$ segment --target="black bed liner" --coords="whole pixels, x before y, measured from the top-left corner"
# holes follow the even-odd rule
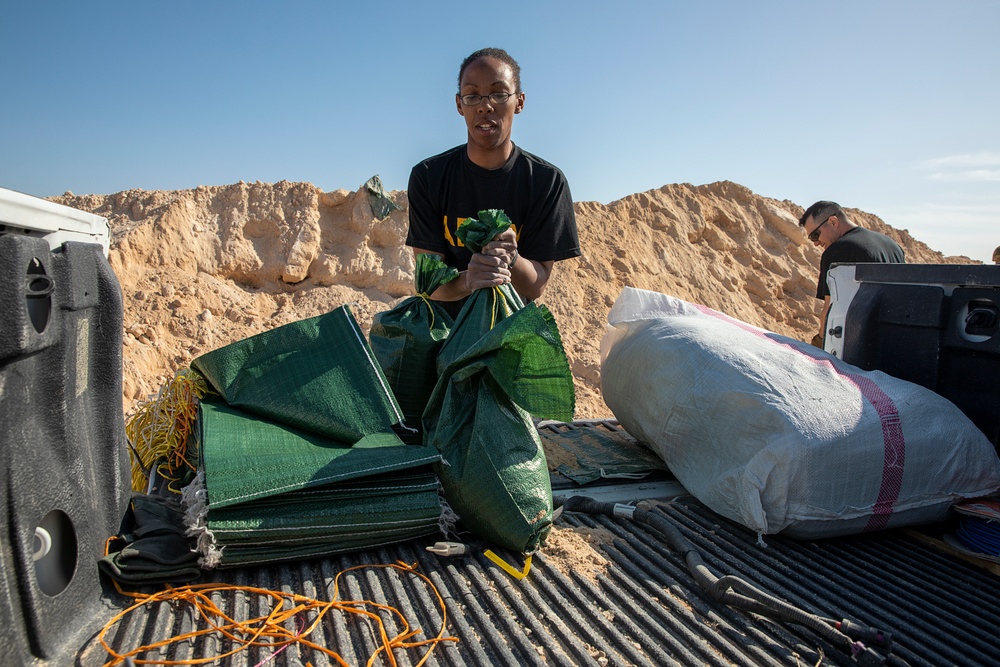
[[[324,600],[333,594],[333,578],[342,570],[361,564],[414,563],[443,596],[448,614],[446,634],[459,640],[438,644],[425,665],[857,665],[804,627],[777,623],[715,602],[693,579],[683,561],[656,532],[630,520],[565,513],[556,522],[556,530],[612,537],[590,543],[609,563],[593,572],[571,567],[545,550],[535,555],[528,576],[518,581],[478,552],[464,557],[440,557],[426,551],[434,537],[367,551],[297,563],[211,572],[202,580],[294,592]],[[892,530],[863,536],[804,542],[769,535],[761,543],[756,534],[713,513],[692,498],[685,495],[651,504],[653,511],[675,523],[716,573],[737,575],[807,611],[838,619],[846,617],[893,634],[894,644],[886,665],[939,666],[997,665],[1000,578],[939,549],[905,530]],[[341,578],[342,597],[376,600],[396,606],[424,638],[434,637],[441,624],[439,605],[428,588],[406,572],[374,567],[347,573]],[[189,609],[161,603],[116,626],[107,637],[121,651],[176,636],[195,627]],[[349,665],[364,665],[378,647],[374,624],[353,615],[330,613],[309,639],[338,652]],[[252,648],[213,665],[328,665],[328,657],[308,647],[293,644],[286,649]],[[214,641],[175,644],[166,657],[176,661],[218,655],[230,645]],[[235,613],[259,602],[238,591],[213,598],[224,611]],[[108,655],[93,638],[76,657],[79,665],[102,665]],[[107,615],[94,630],[131,602],[105,585]],[[398,665],[416,665],[427,648],[395,652]],[[559,488],[555,494],[575,493],[573,488]],[[500,553],[511,562],[521,562],[512,554]],[[374,664],[390,664],[380,657]]]

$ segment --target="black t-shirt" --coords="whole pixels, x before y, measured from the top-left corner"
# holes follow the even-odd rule
[[[409,225],[406,245],[442,254],[446,264],[465,271],[472,253],[462,245],[457,235],[457,228],[464,219],[477,216],[480,210],[501,209],[510,219],[516,232],[519,256],[538,261],[563,260],[581,255],[574,211],[569,186],[563,174],[557,167],[515,146],[507,164],[496,170],[484,169],[470,161],[464,144],[419,163],[412,169],[408,185]]]
[[[822,256],[816,298],[823,299],[830,294],[827,282],[827,274],[832,264],[839,263],[905,263],[904,253],[898,244],[888,236],[862,227],[853,227],[825,250]]]

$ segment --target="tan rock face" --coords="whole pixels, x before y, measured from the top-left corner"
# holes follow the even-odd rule
[[[366,190],[321,192],[309,183],[239,184],[179,191],[128,190],[114,195],[59,196],[52,200],[109,218],[112,231],[110,262],[121,284],[124,304],[124,406],[127,413],[198,355],[242,338],[348,304],[365,331],[375,316],[414,292],[412,251],[404,245],[407,223],[407,197],[403,190],[388,193],[399,209],[383,220],[374,219]],[[814,298],[820,251],[807,242],[797,224],[802,206],[762,197],[735,183],[720,182],[702,186],[669,185],[607,204],[580,201],[575,205],[584,257],[559,263],[541,301],[554,312],[577,384],[577,419],[611,417],[600,393],[599,343],[607,324],[607,312],[624,286],[653,290],[709,306],[740,320],[806,341],[817,331],[819,302]],[[967,258],[946,257],[870,214],[848,208],[856,223],[892,236],[904,248],[908,261],[924,263],[973,263]]]

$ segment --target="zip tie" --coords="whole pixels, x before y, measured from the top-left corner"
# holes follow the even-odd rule
[[[484,554],[488,559],[497,565],[511,576],[520,581],[527,576],[531,565],[532,557],[530,554],[525,558],[523,571],[519,571],[505,561],[499,556],[491,550],[487,549]]]

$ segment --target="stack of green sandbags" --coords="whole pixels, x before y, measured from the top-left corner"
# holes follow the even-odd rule
[[[371,350],[349,308],[344,306],[324,315],[288,324],[205,354],[192,362],[192,368],[203,375],[214,392],[199,404],[199,474],[184,492],[189,527],[197,536],[203,567],[239,565],[301,558],[372,547],[437,532],[441,512],[433,466],[441,457],[432,447],[405,444],[394,431],[404,429],[402,413]]]

